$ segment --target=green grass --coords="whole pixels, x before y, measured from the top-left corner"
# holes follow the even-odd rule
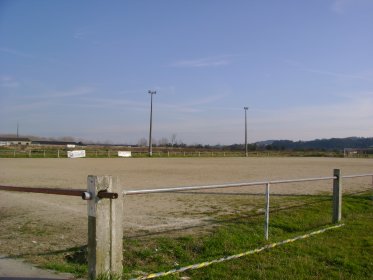
[[[331,217],[331,200],[321,196],[305,196],[303,197],[285,197],[274,199],[270,217],[270,239],[267,243],[263,237],[263,215],[252,212],[220,216],[216,222],[219,226],[211,228],[208,233],[182,236],[163,235],[124,239],[124,266],[123,279],[144,275],[148,273],[166,271],[173,268],[215,259],[257,248],[267,244],[308,233],[330,225]],[[206,268],[182,273],[178,275],[168,276],[161,279],[180,279],[181,275],[194,279],[349,279],[372,279],[373,271],[373,202],[371,193],[343,196],[343,221],[346,225],[342,228],[331,230],[321,234],[238,259],[212,265]],[[46,267],[61,271],[74,273],[78,276],[85,275],[87,267],[85,263],[86,251],[76,247],[76,250],[64,255],[63,261],[57,261],[49,262]],[[282,207],[285,203],[290,207]],[[107,276],[101,279],[111,279]]]

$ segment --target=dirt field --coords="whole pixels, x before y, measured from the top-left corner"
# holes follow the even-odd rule
[[[0,185],[85,189],[87,175],[108,175],[119,176],[123,189],[127,190],[190,185],[258,181],[273,179],[294,179],[298,178],[331,176],[333,168],[340,168],[343,175],[373,173],[373,159],[302,158],[194,158],[148,159],[0,159]],[[55,251],[86,244],[87,218],[86,202],[77,197],[19,193],[0,191],[0,255],[19,255],[26,253]],[[125,197],[125,236],[142,235],[170,229],[193,227],[207,222],[218,215],[252,208],[260,210],[263,205],[263,197],[256,194],[263,194],[263,186],[228,189],[215,191],[211,190],[202,194],[190,193],[178,194],[172,193]],[[273,194],[304,194],[331,193],[331,181],[320,182],[274,185],[270,188]],[[344,180],[343,186],[345,191],[352,192],[371,187],[372,178]]]

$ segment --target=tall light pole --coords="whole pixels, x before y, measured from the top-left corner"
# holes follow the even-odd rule
[[[148,92],[151,96],[151,100],[150,117],[150,122],[149,139],[149,155],[151,158],[152,154],[152,112],[153,104],[152,106],[153,100],[153,95],[157,94],[156,93],[156,91],[154,91],[148,90]]]
[[[248,153],[247,138],[247,113],[248,107],[244,107],[245,113],[245,156],[248,157]]]

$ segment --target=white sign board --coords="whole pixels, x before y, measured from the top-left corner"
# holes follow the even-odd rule
[[[86,155],[85,150],[76,150],[72,151],[68,151],[67,154],[68,158],[78,158],[85,157]]]
[[[71,144],[67,144],[67,148],[75,148],[76,146],[77,145]]]
[[[131,151],[118,151],[118,157],[131,157]]]

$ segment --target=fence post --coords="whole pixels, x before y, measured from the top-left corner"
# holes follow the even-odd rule
[[[31,152],[33,151],[29,150],[29,158],[31,158]]]
[[[57,155],[59,159],[60,157],[60,150],[58,148],[58,152]]]
[[[337,223],[341,221],[342,201],[342,178],[341,174],[340,169],[334,169],[333,172],[333,176],[336,177],[333,181],[333,214],[332,221],[333,223]]]
[[[264,228],[265,234],[265,240],[268,240],[269,232],[269,214],[270,196],[270,182],[266,183],[265,195],[266,197],[265,220],[265,224]]]
[[[92,198],[88,203],[88,279],[95,279],[101,274],[112,273],[110,274],[121,275],[123,269],[122,262],[123,256],[122,252],[123,243],[122,245],[123,233],[122,223],[123,211],[123,199],[118,178],[109,176],[95,176],[89,175],[87,179],[88,190],[91,194]],[[114,192],[119,194],[118,199],[100,199],[97,194],[101,191]]]

